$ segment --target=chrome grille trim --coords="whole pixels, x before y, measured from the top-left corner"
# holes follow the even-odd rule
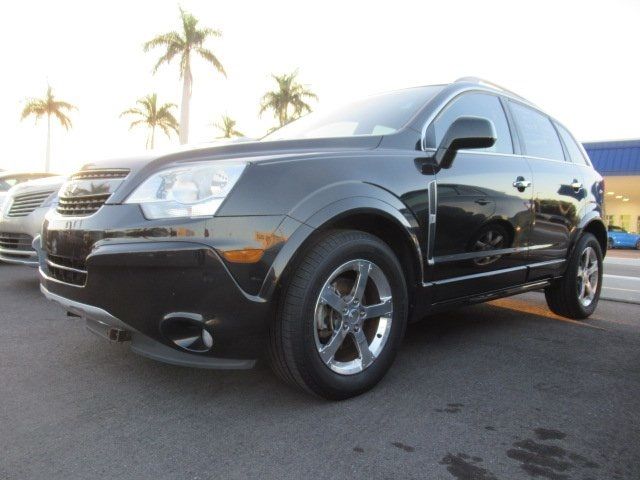
[[[87,271],[66,266],[55,263],[48,259],[46,259],[46,262],[49,267],[51,267],[81,274],[86,275]]]
[[[94,214],[105,204],[124,178],[126,178],[130,171],[129,169],[101,169],[97,170],[86,170],[78,172],[70,177],[70,180],[62,188],[60,192],[59,202],[56,210],[60,215],[67,216],[86,216]],[[93,182],[95,180],[99,182]]]
[[[0,248],[4,249],[29,252],[29,253],[33,252],[32,245],[33,238],[29,235],[25,234],[5,232],[0,232]]]
[[[109,198],[112,194],[109,193],[105,194],[100,194],[77,197],[60,197],[57,208],[57,212],[66,216],[84,216],[93,214],[99,210]]]
[[[42,205],[55,191],[46,191],[42,192],[32,193],[17,195],[10,200],[11,204],[7,214],[8,217],[19,217],[26,216],[33,212],[37,208],[41,207]]]
[[[72,180],[103,179],[110,179],[125,178],[131,170],[127,169],[101,169],[99,170],[89,170],[81,171],[72,175],[71,178]]]
[[[84,261],[53,255],[47,254],[45,262],[47,270],[48,276],[59,282],[80,287],[84,287],[87,279],[87,271],[85,267]]]

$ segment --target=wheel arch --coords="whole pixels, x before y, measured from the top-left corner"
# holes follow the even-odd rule
[[[309,218],[305,220],[289,239],[275,260],[266,279],[260,294],[261,297],[271,297],[286,280],[289,273],[295,266],[305,251],[327,231],[338,229],[347,229],[363,231],[376,236],[388,245],[396,255],[405,273],[411,307],[414,301],[416,289],[423,281],[423,255],[418,238],[419,225],[411,212],[407,211],[402,212],[393,206],[379,199],[368,197],[352,197],[334,202],[318,211]]]
[[[604,257],[606,255],[608,244],[608,233],[604,224],[604,223],[600,217],[596,217],[587,222],[582,229],[582,233],[590,233],[594,235],[598,241],[600,246]]]

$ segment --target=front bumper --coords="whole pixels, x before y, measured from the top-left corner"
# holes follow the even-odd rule
[[[132,331],[130,327],[103,309],[71,300],[50,292],[41,284],[41,290],[47,299],[57,302],[64,307],[66,311],[85,319],[87,327],[91,332],[110,340],[110,333],[111,329],[125,330],[131,332],[131,351],[155,360],[176,365],[214,369],[248,369],[254,366],[256,360],[237,360],[231,359],[194,356],[166,346],[136,331]]]
[[[209,368],[251,368],[255,359],[263,355],[273,308],[272,301],[258,294],[273,258],[279,250],[282,242],[275,242],[269,245],[260,264],[236,266],[227,264],[219,254],[226,248],[250,247],[271,232],[277,239],[288,235],[280,230],[284,223],[293,229],[299,223],[283,222],[283,217],[221,218],[189,221],[188,225],[152,224],[141,216],[136,206],[106,206],[94,216],[73,220],[50,213],[44,224],[40,265],[41,288],[46,297],[57,302],[69,312],[83,317],[92,332],[109,337],[109,329],[124,330],[131,333],[131,347],[133,351],[167,363]],[[166,335],[160,326],[168,317],[200,318],[212,333],[213,345],[205,352],[188,351]],[[84,275],[82,284],[73,284],[54,277],[47,262],[50,258],[83,258]],[[110,230],[101,226],[108,221]]]
[[[32,246],[32,242],[35,237],[40,234],[44,218],[50,207],[39,207],[29,214],[23,217],[3,217],[0,223],[0,261],[8,263],[25,265],[33,267],[38,267],[38,259],[36,250]]]

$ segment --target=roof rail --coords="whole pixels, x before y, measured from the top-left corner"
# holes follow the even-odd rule
[[[478,77],[472,76],[467,76],[456,79],[454,83],[459,83],[463,82],[474,83],[480,85],[484,85],[503,92],[521,100],[532,105],[535,105],[525,98],[518,94],[510,90],[495,83]]]

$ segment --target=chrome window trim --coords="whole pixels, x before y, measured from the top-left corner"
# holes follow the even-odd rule
[[[478,86],[468,86],[455,91],[445,98],[441,103],[438,109],[433,112],[425,122],[421,131],[421,145],[422,151],[428,152],[432,151],[435,152],[437,148],[426,146],[426,131],[435,119],[448,105],[453,100],[457,97],[469,92],[489,93],[499,97],[505,98],[523,105],[533,110],[546,117],[553,123],[559,124],[573,136],[568,128],[534,105],[522,99],[509,94],[486,87]],[[527,155],[523,153],[518,154],[514,152],[510,154],[494,152],[483,152],[467,150],[461,150],[460,152],[489,155],[524,157],[539,160],[544,160],[562,163],[572,163],[564,159],[560,160],[550,158],[533,156]],[[510,129],[511,125],[505,111],[505,113]],[[579,147],[583,149],[582,145],[576,141]],[[562,146],[562,140],[559,139]],[[518,139],[520,134],[517,134]]]
[[[489,93],[499,98],[502,97],[518,102],[530,107],[544,115],[548,115],[533,105],[521,99],[500,91],[486,87],[476,85],[461,88],[453,92],[444,99],[436,110],[427,119],[421,130],[421,147],[423,151],[434,149],[426,146],[426,132],[427,130],[435,119],[446,107],[449,103],[457,97],[469,92]],[[506,112],[505,115],[508,123],[509,121]]]

